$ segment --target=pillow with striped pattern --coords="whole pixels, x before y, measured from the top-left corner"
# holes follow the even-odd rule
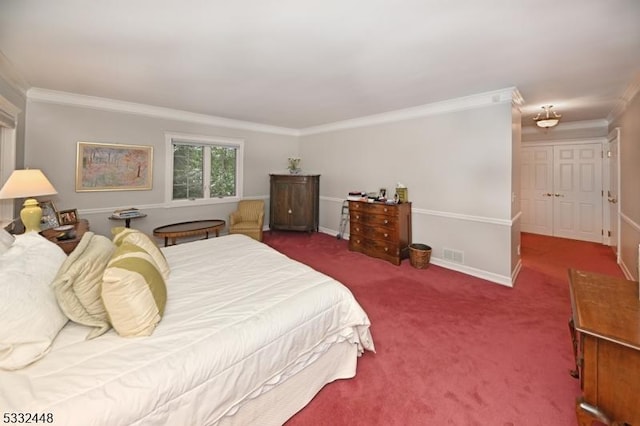
[[[119,335],[127,337],[151,335],[160,321],[166,304],[167,296],[165,281],[157,267],[151,255],[141,247],[130,243],[124,242],[116,249],[103,274],[102,299],[112,326]]]
[[[139,246],[149,253],[153,259],[162,275],[165,280],[168,279],[170,272],[170,268],[164,255],[160,250],[155,242],[151,238],[141,231],[134,229],[122,227],[112,227],[113,242],[117,247],[126,242]]]

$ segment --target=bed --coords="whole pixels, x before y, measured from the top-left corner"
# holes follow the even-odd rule
[[[307,404],[324,385],[334,380],[355,377],[357,358],[366,350],[374,351],[369,319],[348,289],[335,280],[285,256],[264,244],[243,235],[228,236],[191,242],[161,249],[170,270],[166,283],[166,305],[160,321],[147,337],[121,337],[113,328],[98,337],[86,339],[92,328],[68,320],[38,360],[20,369],[0,369],[0,405],[3,414],[29,413],[56,425],[280,425]],[[0,254],[0,269],[9,270],[6,253]],[[19,246],[26,239],[41,242],[35,236],[18,238],[14,244]]]

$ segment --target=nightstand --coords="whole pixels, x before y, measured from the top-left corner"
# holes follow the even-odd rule
[[[73,238],[65,239],[58,239],[58,237],[64,234],[64,232],[51,229],[45,230],[40,232],[41,235],[60,246],[67,255],[71,253],[76,247],[82,238],[83,234],[90,229],[88,220],[84,219],[80,219],[74,226],[73,232],[76,234]]]

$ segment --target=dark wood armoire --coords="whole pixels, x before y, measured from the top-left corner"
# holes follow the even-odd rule
[[[271,230],[285,230],[313,232],[319,229],[319,187],[320,175],[302,174],[270,174],[270,213],[269,226]]]

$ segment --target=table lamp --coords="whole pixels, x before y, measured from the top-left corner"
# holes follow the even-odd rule
[[[39,232],[42,215],[42,210],[37,200],[29,197],[57,194],[56,190],[42,172],[38,169],[27,169],[23,170],[14,170],[0,191],[0,199],[5,199],[26,198],[23,205],[20,215],[22,221],[25,227],[25,232]]]

